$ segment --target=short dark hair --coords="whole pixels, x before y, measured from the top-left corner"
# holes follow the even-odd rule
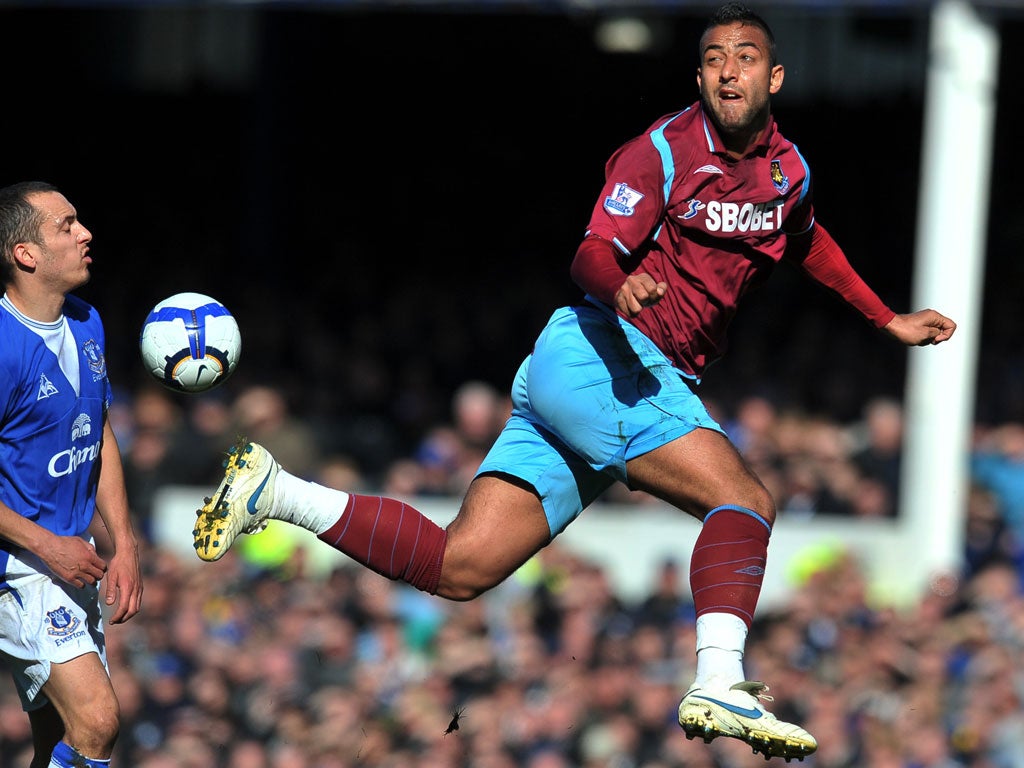
[[[703,41],[708,32],[714,27],[723,26],[738,22],[755,26],[761,29],[765,35],[769,46],[769,58],[770,66],[774,67],[777,62],[777,57],[775,37],[768,23],[758,14],[742,3],[730,2],[719,7],[708,20],[701,37],[699,57],[703,58]]]
[[[25,181],[0,188],[0,257],[0,284],[6,286],[13,280],[15,265],[13,258],[13,249],[18,243],[29,242],[39,242],[43,216],[27,199],[34,194],[60,191],[50,183],[39,181]]]

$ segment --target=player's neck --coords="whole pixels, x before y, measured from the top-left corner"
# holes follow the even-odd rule
[[[5,294],[10,302],[21,314],[30,319],[43,323],[53,323],[61,318],[65,295],[54,296],[47,294],[36,295],[33,291],[21,291],[14,283],[7,286]]]
[[[719,132],[727,154],[734,159],[739,159],[749,154],[760,144],[767,130],[767,124],[755,130],[730,133]]]
[[[769,135],[772,125],[771,114],[769,110],[764,110],[753,119],[744,127],[725,128],[716,118],[712,111],[705,109],[717,136],[717,140],[727,156],[733,159],[741,159],[755,150]]]

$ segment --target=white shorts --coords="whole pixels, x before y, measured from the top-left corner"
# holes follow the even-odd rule
[[[99,594],[99,584],[76,588],[52,576],[36,557],[20,551],[18,556],[12,555],[7,562],[6,583],[0,589],[0,657],[10,669],[24,709],[30,711],[40,708],[49,701],[39,692],[49,677],[52,664],[65,662],[87,653],[97,653],[106,667],[105,640]]]

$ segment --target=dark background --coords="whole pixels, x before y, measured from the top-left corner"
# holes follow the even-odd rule
[[[93,233],[93,281],[79,292],[105,315],[111,375],[127,391],[144,380],[135,345],[141,323],[152,304],[177,291],[198,291],[221,299],[237,317],[245,340],[240,368],[219,394],[227,397],[249,382],[273,383],[287,390],[294,409],[340,443],[374,419],[398,425],[397,439],[411,442],[426,425],[444,416],[453,387],[475,377],[504,389],[553,307],[580,297],[567,271],[602,182],[604,162],[616,147],[658,118],[695,100],[696,43],[709,7],[650,12],[660,33],[654,49],[641,54],[607,54],[594,45],[601,14],[538,6],[471,6],[452,9],[367,6],[49,6],[0,8],[0,50],[6,94],[4,175],[8,181],[39,177],[59,185]],[[922,11],[768,8],[788,77],[774,108],[783,134],[796,142],[814,171],[818,215],[868,282],[897,312],[909,310],[920,152],[928,16]],[[741,395],[763,391],[781,404],[852,420],[875,393],[902,396],[906,352],[784,266],[741,312],[731,333],[733,349],[707,376],[704,393],[728,409]],[[977,411],[982,422],[1024,418],[1020,346],[1023,221],[1014,183],[1023,169],[1015,133],[1023,110],[1010,62],[1021,39],[1021,17],[1000,15],[1002,86],[997,119]],[[860,58],[849,57],[816,30],[837,30]]]

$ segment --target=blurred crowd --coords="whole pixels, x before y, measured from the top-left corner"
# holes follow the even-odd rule
[[[250,559],[240,547],[215,564],[202,563],[159,549],[149,536],[155,493],[167,484],[217,486],[224,450],[241,434],[265,444],[290,471],[336,488],[408,496],[460,496],[509,410],[506,394],[479,380],[458,387],[446,418],[424,432],[406,453],[372,466],[360,461],[359,446],[330,441],[275,387],[251,383],[233,394],[183,398],[148,387],[119,396],[114,414],[131,500],[146,550],[144,609],[131,623],[108,628],[108,657],[125,717],[114,764],[142,768],[354,768],[570,768],[739,768],[765,763],[742,743],[722,738],[710,744],[687,740],[675,721],[676,704],[693,677],[694,619],[683,567],[668,559],[645,597],[626,603],[600,566],[553,543],[502,585],[472,603],[448,603],[354,566],[314,574],[301,547],[273,567]],[[759,614],[751,631],[745,663],[749,678],[768,681],[776,715],[803,724],[819,739],[819,751],[803,762],[813,768],[1024,768],[1024,556],[1024,424],[976,426],[971,459],[972,487],[963,518],[966,548],[962,572],[939,574],[911,608],[875,604],[857,558],[838,548],[806,573],[784,605]],[[782,521],[817,515],[892,517],[897,514],[903,412],[899,401],[877,397],[850,424],[780,408],[757,395],[727,410],[711,401],[709,407],[776,495]],[[30,752],[28,722],[5,674],[0,680],[0,768],[25,768]],[[615,487],[597,504],[653,504],[651,498]]]
[[[328,423],[305,417],[281,387],[252,383],[227,396],[217,389],[205,395],[183,397],[152,384],[119,398],[111,413],[124,457],[128,490],[136,518],[145,529],[151,517],[154,493],[164,485],[217,485],[225,450],[241,436],[262,443],[292,473],[334,488],[404,497],[461,497],[512,408],[508,394],[481,380],[468,380],[455,389],[446,413],[405,441],[392,434],[373,436],[388,430],[372,421],[344,435]],[[709,397],[708,408],[772,492],[782,516],[791,518],[821,515],[892,519],[898,514],[904,419],[901,401],[884,395],[868,399],[856,419],[845,423],[828,416],[776,405],[768,396],[751,395],[728,407]],[[995,425],[975,424],[970,467],[979,492],[989,493],[1004,520],[1024,534],[1024,423],[1010,422]],[[652,497],[616,485],[598,503],[657,504]],[[379,448],[368,457],[364,447],[374,444]]]

